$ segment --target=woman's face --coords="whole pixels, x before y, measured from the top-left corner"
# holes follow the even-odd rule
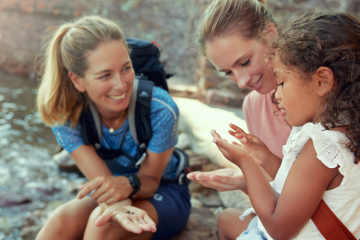
[[[79,78],[76,84],[73,80],[75,86],[79,91],[84,92],[86,91],[88,95],[102,115],[113,116],[118,114],[128,108],[130,96],[132,91],[135,74],[132,65],[130,57],[124,44],[120,41],[114,41],[106,42],[87,54],[87,61],[89,66],[85,73],[84,78]]]
[[[266,45],[254,39],[248,40],[245,39],[239,35],[234,34],[228,36],[218,37],[211,41],[206,43],[206,54],[209,59],[217,69],[218,71],[223,72],[235,83],[241,88],[245,88],[247,87],[260,93],[261,94],[265,94],[276,88],[276,81],[271,68],[265,65],[264,58],[266,51]]]

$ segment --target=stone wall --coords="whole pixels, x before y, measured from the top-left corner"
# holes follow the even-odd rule
[[[127,36],[142,38],[157,41],[163,48],[162,58],[169,73],[174,73],[183,78],[193,79],[196,65],[195,29],[201,14],[210,0],[73,0],[0,0],[0,71],[35,78],[33,63],[36,54],[40,47],[46,31],[52,29],[65,21],[73,19],[86,14],[98,14],[114,20],[122,25]],[[351,12],[359,16],[360,0],[268,0],[268,5],[274,12],[277,18],[285,22],[294,15],[284,13],[296,7],[304,10],[318,6],[322,9],[331,8]]]

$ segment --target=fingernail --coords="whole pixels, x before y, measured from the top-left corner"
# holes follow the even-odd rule
[[[217,139],[213,138],[212,140],[215,144],[217,141]]]
[[[195,180],[202,181],[202,179],[200,178],[198,178]]]
[[[247,142],[247,139],[244,137],[241,139],[245,142]]]

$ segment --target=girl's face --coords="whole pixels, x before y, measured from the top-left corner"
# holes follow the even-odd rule
[[[287,67],[283,64],[278,56],[276,56],[272,61],[272,65],[275,77],[276,77],[278,85],[275,97],[279,103],[278,107],[282,116],[284,117],[291,126],[301,126],[309,122],[312,122],[319,110],[320,102],[321,97],[317,94],[316,87],[316,79],[313,78],[309,81],[304,80],[302,76],[297,72]]]
[[[132,65],[130,57],[124,44],[120,41],[111,41],[103,44],[87,54],[87,59],[89,67],[85,73],[84,79],[79,77],[74,83],[75,87],[82,92],[86,91],[91,100],[93,101],[100,113],[100,114],[108,116],[115,116],[128,107],[130,96],[132,91],[135,74]]]
[[[211,41],[206,43],[206,55],[219,72],[223,72],[235,83],[241,88],[249,87],[251,89],[263,94],[269,93],[271,91],[276,88],[276,81],[271,68],[267,67],[264,62],[264,58],[266,51],[266,45],[254,39],[250,40],[249,41],[238,35],[234,34],[233,35],[222,37],[218,37]]]

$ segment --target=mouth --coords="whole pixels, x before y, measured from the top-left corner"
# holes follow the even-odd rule
[[[249,85],[250,88],[254,90],[256,90],[260,85],[262,79],[262,75],[258,80],[259,81],[257,81],[251,85]]]
[[[111,99],[117,100],[124,99],[126,95],[125,93],[121,95],[115,95],[117,96],[113,95],[112,96],[108,95],[108,97]]]
[[[286,109],[278,107],[279,110],[282,117],[285,117],[286,113]]]

